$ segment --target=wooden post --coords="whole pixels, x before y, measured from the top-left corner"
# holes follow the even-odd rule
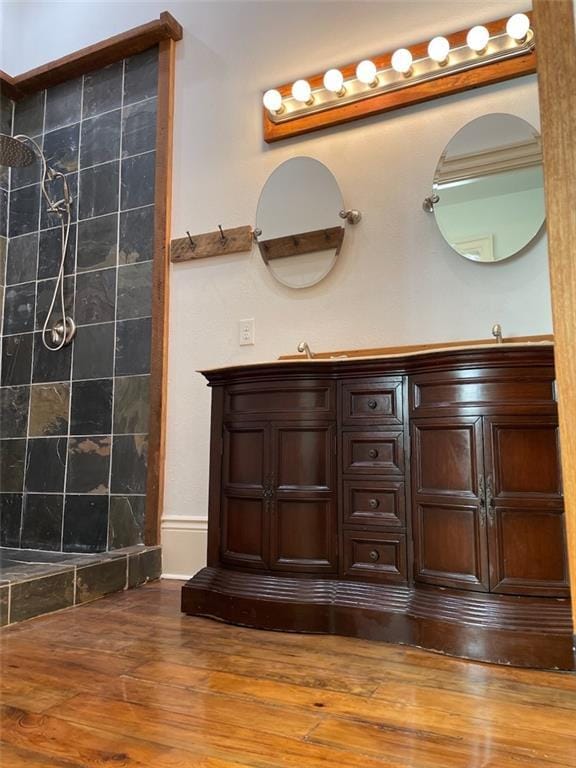
[[[574,18],[574,6],[572,0],[534,0],[534,22],[538,53],[538,79],[543,147],[551,287],[555,344],[555,361],[558,389],[560,432],[565,503],[565,514],[571,587],[573,620],[576,624],[576,148],[576,42]]]

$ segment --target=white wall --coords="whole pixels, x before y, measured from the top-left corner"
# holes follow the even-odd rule
[[[527,77],[267,147],[261,140],[260,94],[266,87],[381,51],[526,9],[526,2],[337,2],[220,2],[6,3],[6,22],[18,29],[3,48],[0,68],[14,74],[153,18],[166,8],[184,25],[185,39],[178,44],[176,96],[173,236],[253,223],[260,189],[273,169],[288,157],[303,154],[323,160],[339,180],[346,204],[363,211],[363,223],[348,232],[339,263],[328,278],[317,286],[296,293],[273,282],[256,252],[179,265],[172,269],[167,467],[165,505],[165,568],[172,573],[189,573],[198,565],[197,547],[207,506],[209,393],[195,370],[225,364],[267,359],[295,351],[298,340],[307,339],[314,350],[486,337],[497,320],[507,336],[551,332],[551,320],[545,237],[541,237],[521,258],[487,266],[458,258],[442,240],[432,217],[421,210],[422,199],[429,193],[436,160],[450,137],[469,120],[488,112],[512,112],[538,126],[536,77]],[[257,346],[237,347],[237,320],[255,317]]]

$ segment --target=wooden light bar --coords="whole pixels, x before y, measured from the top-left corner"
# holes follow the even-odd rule
[[[370,58],[376,67],[378,82],[374,87],[361,83],[356,76],[357,62],[340,68],[344,79],[344,92],[340,95],[327,91],[323,84],[324,73],[306,78],[312,90],[313,103],[297,103],[292,96],[292,82],[276,88],[282,98],[282,109],[274,114],[263,106],[264,140],[269,143],[418,103],[536,72],[536,57],[533,32],[530,28],[525,40],[515,41],[506,34],[507,17],[485,24],[490,36],[486,50],[476,53],[467,46],[468,28],[446,36],[450,46],[450,53],[446,64],[439,64],[428,56],[429,40],[409,47],[414,61],[410,73],[405,75],[397,72],[392,68],[392,51]]]

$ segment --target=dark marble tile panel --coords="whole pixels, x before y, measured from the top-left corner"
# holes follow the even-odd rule
[[[78,327],[74,343],[73,372],[73,380],[104,378],[113,376],[115,337],[115,326],[113,322],[102,324]]]
[[[12,122],[13,102],[9,97],[4,94],[0,93],[0,131],[10,136],[12,132]]]
[[[41,330],[46,320],[53,298],[54,292],[56,288],[56,279],[38,281],[37,286],[36,311],[35,330]],[[67,315],[72,316],[74,304],[74,278],[71,276],[64,278],[65,310]],[[51,315],[51,322],[62,319],[61,307],[60,288],[58,288],[58,296]]]
[[[38,233],[33,233],[9,239],[8,248],[6,270],[6,284],[11,285],[35,280],[37,272],[38,246]]]
[[[6,166],[0,166],[0,188],[5,190],[9,190],[10,174],[10,169]]]
[[[154,203],[155,175],[155,151],[132,157],[122,160],[121,199],[121,209],[125,210],[144,206]]]
[[[124,105],[157,95],[158,66],[158,48],[154,47],[125,60],[124,95]]]
[[[122,320],[145,317],[150,317],[152,313],[152,268],[153,262],[149,261],[144,263],[122,266],[118,270],[117,320]]]
[[[38,230],[40,197],[40,188],[38,184],[15,190],[10,193],[10,201],[9,224],[8,229],[9,237],[14,237],[32,232]]]
[[[83,121],[82,126],[82,136],[80,164],[82,168],[119,159],[120,154],[121,110],[118,109]]]
[[[43,149],[48,166],[54,170],[66,174],[78,170],[80,131],[80,123],[76,123],[50,132],[44,135]]]
[[[40,232],[39,251],[37,277],[39,280],[57,277],[60,268],[62,249],[62,237],[61,226],[57,227]],[[66,252],[64,271],[66,276],[73,273],[75,269],[76,235],[76,224],[72,224],[70,227]]]
[[[144,537],[144,529],[146,496],[110,496],[109,538],[109,549],[118,549],[143,543]]]
[[[31,375],[33,340],[33,333],[4,337],[2,340],[2,355],[1,378],[1,386],[7,386],[25,384],[30,383]]]
[[[42,493],[62,493],[64,488],[67,439],[63,437],[50,437],[48,438],[30,438],[28,441],[25,480],[25,488],[27,492]]]
[[[72,352],[72,345],[68,345],[57,351],[50,351],[46,349],[42,341],[42,334],[38,332],[34,334],[33,371],[33,377],[32,379],[34,383],[47,382],[56,382],[67,381],[70,377]]]
[[[3,334],[17,334],[34,330],[34,318],[36,287],[35,281],[14,286],[7,287],[5,291]]]
[[[81,113],[82,85],[82,77],[74,80],[68,81],[47,90],[46,95],[46,109],[44,130],[48,132],[53,130],[79,121]]]
[[[41,134],[43,129],[44,111],[45,91],[40,91],[15,102],[14,115],[14,126],[13,135],[23,134],[28,136],[35,137]]]
[[[116,265],[118,231],[118,214],[114,213],[97,218],[81,221],[78,226],[77,266],[79,271],[91,270]]]
[[[84,76],[83,113],[83,117],[87,118],[120,107],[122,100],[123,61],[119,61],[89,74]]]
[[[4,439],[0,441],[0,491],[4,493],[21,493],[23,489],[26,451],[26,439]]]
[[[58,573],[53,575],[13,584],[11,588],[11,614],[10,618],[13,623],[65,608],[73,605],[74,595],[74,572],[72,569],[63,573]]]
[[[109,480],[111,445],[111,438],[107,436],[86,437],[70,438],[68,445],[67,493],[100,494],[107,494],[109,489]]]
[[[111,490],[112,494],[140,494],[146,492],[146,479],[148,443],[147,436],[139,435],[113,437]]]
[[[117,376],[145,374],[150,372],[151,318],[121,321],[117,323],[116,334],[116,359],[115,372]]]
[[[8,242],[5,236],[0,236],[0,287],[3,287],[6,267],[7,250]]]
[[[58,551],[61,547],[63,508],[63,496],[59,494],[47,494],[34,493],[25,495],[23,508],[21,546],[25,548]]]
[[[99,598],[105,595],[125,589],[127,585],[127,559],[123,557],[102,562],[94,565],[78,568],[76,574],[76,604],[82,604]]]
[[[27,185],[38,183],[41,181],[42,166],[38,155],[38,151],[30,143],[25,141],[26,145],[32,149],[34,153],[34,160],[30,165],[22,167],[13,168],[11,174],[11,189],[14,190]],[[42,136],[35,136],[34,140],[42,150]]]
[[[81,171],[81,197],[79,205],[79,218],[84,219],[109,213],[118,209],[119,162],[115,161],[90,168]]]
[[[126,264],[147,261],[153,259],[154,239],[154,206],[149,206],[144,208],[123,212],[120,217],[119,254],[119,264]]]
[[[88,381],[75,381],[72,385],[72,398],[70,434],[75,435],[111,434],[112,414],[112,400],[113,384],[112,379],[101,379]]]
[[[7,625],[9,621],[9,590],[10,588],[8,584],[0,586],[0,627],[3,627]]]
[[[118,377],[115,382],[114,403],[114,423],[113,430],[114,434],[125,434],[146,433],[148,429],[149,401],[149,375],[135,376]]]
[[[16,493],[0,493],[0,547],[20,547],[20,536],[22,517],[22,506],[23,498],[22,494]]]
[[[78,172],[73,172],[66,175],[65,180],[68,186],[71,197],[71,222],[76,222],[78,215]],[[40,229],[61,228],[61,217],[56,213],[49,212],[47,206],[44,202],[41,207],[40,225]],[[48,193],[53,200],[62,200],[64,196],[64,181],[61,177],[46,182],[46,188]]]
[[[57,436],[66,435],[68,431],[68,424],[70,389],[70,385],[64,382],[47,384],[34,384],[31,389],[29,435],[33,437],[42,436]]]
[[[6,238],[8,235],[8,207],[7,209],[9,195],[6,189],[0,188],[0,237]]]
[[[162,566],[161,547],[155,548],[147,548],[143,552],[130,554],[128,562],[128,584],[129,588],[160,578],[162,570]]]
[[[76,280],[76,295],[75,318],[77,325],[114,321],[115,315],[116,285],[116,269],[112,268],[97,271],[78,274]]]
[[[28,413],[30,390],[30,386],[20,386],[16,387],[4,387],[0,388],[0,434],[3,438],[26,437],[28,418]]]
[[[124,108],[122,120],[122,157],[127,157],[156,149],[156,126],[157,100],[153,98]]]
[[[65,499],[63,546],[64,552],[100,552],[106,549],[107,542],[108,512],[109,501],[108,496],[86,495],[67,495]]]

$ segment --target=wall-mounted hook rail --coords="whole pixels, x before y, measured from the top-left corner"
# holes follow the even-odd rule
[[[254,234],[251,226],[245,226],[228,229],[224,231],[221,225],[218,225],[218,231],[192,235],[186,230],[186,237],[172,240],[170,252],[171,262],[180,262],[248,251],[252,250],[254,239]]]

